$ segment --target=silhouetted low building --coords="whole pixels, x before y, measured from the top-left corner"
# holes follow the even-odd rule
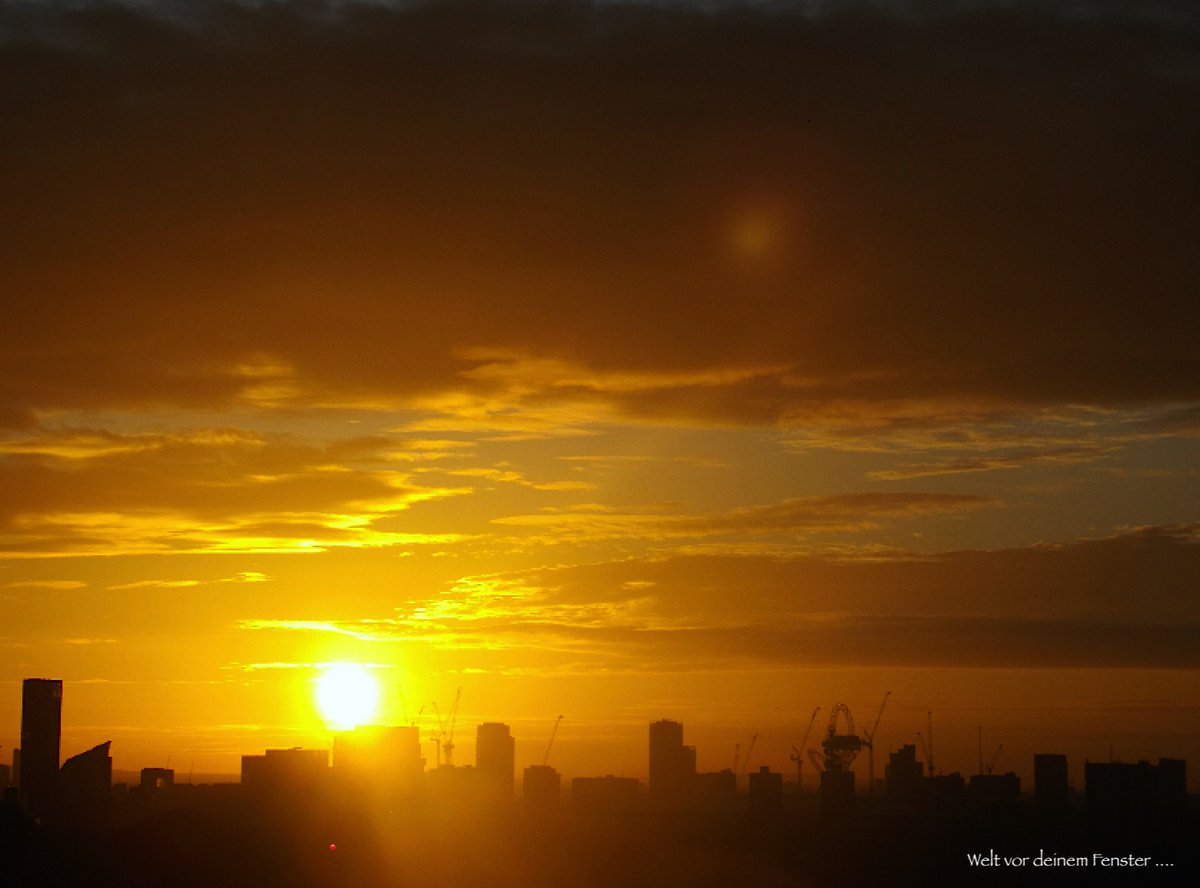
[[[292,748],[288,749],[267,749],[263,755],[243,755],[241,762],[241,780],[243,791],[249,799],[287,804],[309,802],[326,787],[330,771],[328,751],[324,750]]]
[[[421,788],[425,762],[421,755],[419,730],[414,726],[358,726],[354,731],[340,733],[333,738],[332,775],[337,784],[352,791],[389,800],[414,794]]]
[[[1157,767],[1144,760],[1135,764],[1115,762],[1085,764],[1086,795],[1088,820],[1092,828],[1100,832],[1142,834],[1173,828],[1185,818],[1187,810],[1186,761],[1161,758]]]
[[[889,760],[885,768],[886,795],[889,800],[909,803],[917,801],[923,796],[923,780],[924,766],[916,757],[916,745],[907,744],[889,755]]]
[[[1068,807],[1069,793],[1068,764],[1066,755],[1058,754],[1034,754],[1034,793],[1036,807],[1045,812],[1057,813],[1064,810]]]
[[[143,791],[169,791],[174,785],[175,773],[173,769],[166,768],[148,767],[140,770],[139,788]]]
[[[825,770],[820,774],[820,810],[822,815],[836,817],[845,816],[854,812],[856,803],[855,790],[855,773],[849,770]]]
[[[717,772],[708,772],[696,774],[693,779],[693,797],[700,804],[712,807],[725,807],[733,804],[737,796],[737,779],[735,774],[730,768]]]
[[[577,810],[587,813],[617,813],[631,810],[638,802],[640,783],[636,778],[618,777],[611,775],[600,777],[583,777],[572,779],[572,804]]]
[[[749,807],[751,816],[760,819],[776,819],[782,816],[783,804],[783,773],[771,772],[768,766],[760,766],[759,770],[749,774],[748,791]]]
[[[1010,802],[1017,802],[1020,797],[1020,780],[1018,775],[1012,772],[1001,774],[977,774],[970,776],[967,793],[974,801],[987,803]]]
[[[935,803],[964,797],[966,790],[966,782],[960,772],[953,772],[945,775],[940,774],[927,777],[924,782],[924,794],[927,799]]]
[[[545,812],[557,809],[560,803],[561,787],[561,777],[558,771],[549,765],[533,765],[524,769],[522,784],[522,802],[525,811],[531,813]]]

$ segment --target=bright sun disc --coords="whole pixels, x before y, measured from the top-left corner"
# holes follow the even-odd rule
[[[316,697],[319,710],[328,726],[341,730],[351,729],[372,719],[376,712],[379,696],[378,684],[368,669],[357,664],[340,663],[330,665],[323,670],[316,683]]]

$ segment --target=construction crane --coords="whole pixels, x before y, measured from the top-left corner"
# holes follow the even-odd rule
[[[986,767],[986,774],[991,775],[997,762],[1003,748],[1003,743],[1000,743]]]
[[[423,704],[414,718],[410,719],[406,703],[406,698],[402,685],[399,685],[399,692],[403,718],[405,724],[409,727],[417,727],[419,721],[426,707]]]
[[[839,702],[832,709],[825,737],[821,744],[824,754],[823,771],[848,771],[850,766],[863,744],[862,739],[857,734],[852,715],[847,705]],[[839,714],[843,717],[846,728],[845,733],[839,734],[837,728]]]
[[[864,733],[864,743],[868,751],[868,772],[869,776],[868,791],[872,796],[875,792],[874,749],[874,738],[886,704],[891,694],[890,689],[885,694],[872,726]]]
[[[745,757],[741,763],[740,769],[734,771],[739,781],[745,774],[759,734],[757,732],[752,735]]]
[[[977,727],[978,758],[979,774],[991,775],[1001,752],[1003,748],[1003,743],[999,744],[988,763],[985,765],[983,755],[982,726]]]
[[[817,716],[820,710],[820,705],[813,710],[807,729],[798,748],[793,744],[790,760],[796,763],[798,792],[802,789],[802,776],[803,756],[801,752],[806,746]]]
[[[435,700],[433,704],[438,721],[439,731],[433,736],[438,745],[438,756],[437,760],[439,768],[443,763],[448,767],[453,767],[453,753],[455,746],[453,739],[457,714],[461,697],[461,686],[457,690],[450,713],[447,719],[442,718],[438,705]]]
[[[556,719],[547,745],[543,757],[541,764],[547,766],[551,750],[560,724],[564,716],[560,714]]]
[[[811,761],[818,773],[823,773],[825,770],[825,761],[820,754],[814,749],[808,749],[807,753]]]
[[[437,702],[433,701],[434,714],[438,724],[438,730],[431,733],[430,738],[436,745],[436,764],[439,768],[442,763],[442,744],[445,732],[445,723],[441,715]]]
[[[927,742],[924,736],[918,730],[917,735],[922,744],[922,748],[926,757],[928,774],[929,777],[934,776],[933,743],[932,718],[931,712],[927,712],[929,738]]]
[[[449,729],[447,737],[443,745],[444,756],[447,767],[453,767],[453,752],[455,748],[454,739],[455,726],[461,697],[461,686],[456,690],[456,694],[449,718]]]

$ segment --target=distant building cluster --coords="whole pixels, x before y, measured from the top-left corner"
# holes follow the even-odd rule
[[[241,783],[227,788],[246,804],[301,808],[316,799],[348,798],[365,807],[434,798],[447,810],[495,815],[520,810],[535,818],[561,810],[565,804],[562,775],[545,761],[525,768],[518,788],[515,769],[516,742],[507,724],[487,721],[476,728],[475,765],[457,766],[442,762],[428,769],[417,727],[365,726],[335,735],[331,749],[270,749],[241,757]],[[783,775],[764,766],[746,774],[750,756],[739,757],[740,768],[698,773],[696,748],[685,744],[682,722],[658,720],[648,726],[648,783],[614,774],[573,778],[569,795],[570,810],[587,815],[619,815],[633,811],[737,811],[764,821],[781,820],[789,806],[811,803],[826,818],[851,818],[859,802],[851,762],[861,745],[850,719],[839,729],[836,709],[819,755],[811,755],[820,772],[818,796],[808,801],[799,782],[786,791]],[[184,798],[189,788],[176,782],[171,768],[143,768],[136,786],[114,785],[109,741],[61,762],[62,681],[32,677],[22,684],[21,748],[13,751],[12,767],[0,766],[6,806],[19,809],[34,820],[86,827],[101,824],[122,801],[127,810],[153,810]],[[918,757],[916,745],[906,744],[889,754],[882,781],[866,788],[875,809],[896,812],[983,810],[1027,813],[1043,822],[1066,824],[1080,806],[1069,784],[1067,757],[1060,754],[1036,754],[1032,798],[1025,797],[1016,773],[939,774]],[[1162,759],[1157,763],[1087,762],[1083,808],[1087,828],[1097,834],[1117,833],[1184,818],[1189,804],[1184,760]]]

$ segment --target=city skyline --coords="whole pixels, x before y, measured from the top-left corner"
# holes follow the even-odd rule
[[[868,776],[868,732],[881,752],[875,782],[885,782],[884,763],[890,755],[911,747],[935,775],[1014,774],[1031,795],[1039,758],[1062,759],[1066,786],[1082,791],[1085,770],[1093,764],[1164,760],[1181,761],[1176,746],[1130,756],[1111,743],[1106,757],[1076,759],[1027,736],[1005,742],[988,733],[986,749],[983,725],[974,727],[976,759],[962,749],[962,726],[939,725],[935,736],[932,711],[926,713],[922,731],[891,743],[888,731],[879,731],[886,698],[873,723],[857,722],[845,704],[816,708],[807,730],[792,737],[763,737],[758,731],[735,742],[732,749],[706,748],[694,741],[695,734],[709,740],[723,735],[664,717],[649,723],[649,741],[646,745],[646,722],[638,726],[642,739],[639,762],[624,754],[604,725],[583,725],[583,732],[599,732],[602,739],[588,738],[586,758],[568,755],[565,767],[559,739],[563,715],[556,717],[546,738],[514,736],[510,724],[494,721],[475,724],[465,719],[456,740],[445,719],[429,724],[390,725],[375,719],[329,729],[315,745],[273,747],[325,753],[331,763],[341,758],[343,772],[364,783],[371,769],[394,775],[409,773],[408,780],[446,768],[479,769],[493,780],[504,770],[515,778],[503,795],[514,798],[522,792],[521,776],[529,767],[548,767],[563,780],[615,776],[640,782],[651,798],[674,798],[700,774],[734,773],[736,787],[745,791],[747,777],[762,767],[780,775],[783,782],[815,795],[818,791],[823,740],[831,731],[860,739],[846,769],[855,773],[858,794],[875,794]],[[34,758],[18,757],[21,747],[10,747],[12,783],[29,785],[29,768],[41,796],[56,782],[58,764],[102,746],[108,755],[111,738],[59,752],[64,724],[61,709],[64,693],[62,680],[33,678],[23,679],[22,745],[36,749]],[[262,747],[241,749],[233,760],[236,766],[222,773],[202,773],[196,778],[194,758],[174,781],[181,784],[242,782],[247,758],[258,759],[271,744]],[[127,754],[113,772],[126,775],[172,768],[170,757],[163,763],[138,763]],[[385,765],[364,753],[375,743],[388,750],[391,764]],[[1195,792],[1197,776],[1186,774],[1188,792]],[[448,738],[458,751],[453,760],[444,749]],[[789,754],[781,760],[778,750],[782,742],[790,742]],[[946,733],[953,739],[949,751],[944,743]],[[838,719],[825,712],[838,709]]]
[[[813,708],[843,703],[867,726],[889,690],[874,757],[915,741],[932,711],[940,766],[970,774],[981,734],[1025,778],[1036,752],[1067,754],[1076,785],[1085,760],[1200,759],[1200,283],[1195,256],[1200,237],[1200,13],[1176,2],[831,2],[216,2],[50,0],[0,5],[0,747],[19,745],[21,680],[41,675],[63,680],[63,757],[112,741],[112,766],[232,774],[246,752],[330,745],[331,712],[362,679],[379,694],[370,722],[434,731],[455,712],[464,756],[480,723],[510,725],[518,768],[538,762],[561,713],[552,762],[564,774],[644,774],[645,725],[664,718],[685,724],[701,771],[719,771],[747,749],[784,776]],[[332,691],[319,685],[332,663],[347,667]]]

